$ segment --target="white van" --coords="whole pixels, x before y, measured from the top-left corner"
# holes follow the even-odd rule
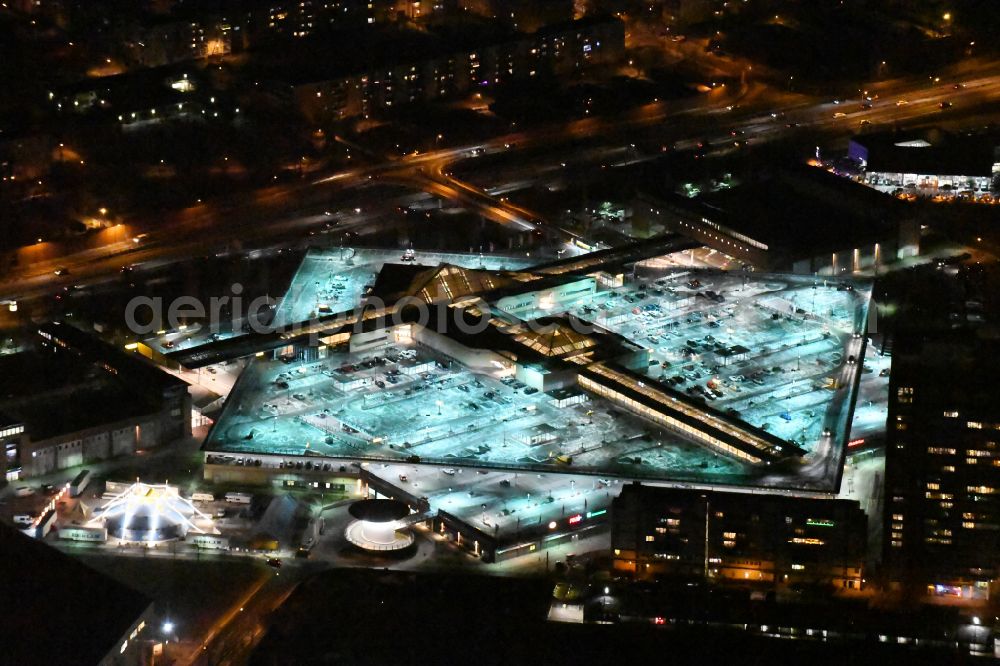
[[[244,493],[240,493],[230,492],[225,495],[225,501],[230,503],[243,504],[250,504],[252,499],[251,495]]]

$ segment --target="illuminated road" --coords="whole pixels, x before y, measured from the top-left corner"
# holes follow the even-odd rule
[[[282,605],[303,577],[302,567],[292,566],[275,570],[255,585],[226,613],[217,620],[183,663],[218,666],[245,663],[251,651],[263,635],[271,614]]]
[[[678,148],[687,148],[706,138],[720,146],[732,139],[728,130],[738,127],[751,142],[773,140],[805,128],[846,136],[857,132],[863,119],[876,126],[923,120],[940,121],[986,104],[1000,102],[1000,63],[973,63],[960,72],[940,75],[940,80],[897,80],[868,86],[869,93],[878,95],[871,109],[861,109],[860,97],[836,103],[772,89],[754,82],[732,93],[722,88],[685,101],[652,103],[610,118],[587,118],[499,137],[480,144],[449,148],[411,155],[292,184],[278,185],[240,195],[232,200],[195,203],[189,208],[111,228],[73,246],[44,242],[20,250],[18,265],[10,268],[0,283],[0,300],[19,299],[115,274],[123,265],[145,262],[164,262],[271,241],[317,228],[324,222],[322,210],[364,207],[364,212],[349,222],[360,225],[390,210],[400,195],[385,197],[385,187],[396,182],[461,204],[489,219],[521,229],[532,229],[539,216],[448,174],[454,164],[488,155],[544,149],[555,158],[560,147],[585,142],[621,148],[636,131],[660,133]],[[537,164],[526,162],[518,181],[527,183],[538,176]],[[564,241],[573,235],[542,224],[542,228]],[[53,275],[57,268],[69,269],[65,276]],[[942,110],[940,103],[949,101],[954,107]],[[146,234],[137,244],[132,238]]]
[[[456,162],[487,155],[597,137],[621,136],[629,130],[663,124],[668,135],[676,126],[667,119],[683,117],[685,122],[672,142],[674,149],[691,149],[704,140],[721,149],[735,141],[729,130],[737,127],[742,133],[741,139],[759,142],[779,138],[804,127],[850,137],[866,125],[885,126],[929,119],[938,120],[969,109],[1000,101],[1000,75],[995,74],[996,64],[972,67],[972,72],[938,76],[936,80],[893,80],[868,86],[853,100],[811,101],[802,96],[763,88],[760,84],[750,83],[732,96],[719,88],[708,94],[708,99],[699,99],[695,108],[681,108],[675,103],[660,102],[646,105],[614,119],[588,118],[571,122],[556,130],[511,134],[471,148],[445,150],[406,157],[404,161],[415,166],[414,175],[422,178],[427,191],[473,207],[485,217],[501,222],[541,220],[541,215],[494,196],[517,187],[490,182],[491,195],[479,187],[451,176],[450,170]],[[526,186],[538,181],[538,163],[522,164],[519,171],[529,173],[521,185]],[[861,102],[864,91],[873,98],[870,108],[863,108]],[[563,240],[572,240],[573,234],[561,229]],[[952,104],[947,110],[940,107],[943,103]],[[981,74],[983,69],[991,72],[987,77]]]

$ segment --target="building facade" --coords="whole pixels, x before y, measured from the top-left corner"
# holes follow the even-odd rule
[[[0,413],[0,446],[3,452],[4,475],[7,481],[13,481],[19,478],[21,467],[21,453],[28,441],[23,421]]]
[[[832,276],[847,276],[863,272],[878,273],[885,265],[919,254],[920,224],[898,200],[816,168],[805,167],[799,170],[784,171],[757,182],[743,184],[731,190],[693,199],[674,193],[641,192],[633,203],[634,218],[641,226],[662,228],[689,238],[757,269]]]
[[[653,487],[634,483],[625,487],[612,504],[612,546],[615,569],[643,579],[664,576],[701,577],[722,582],[773,585],[820,584],[839,590],[861,591],[864,581],[867,520],[858,503],[852,501]]]
[[[981,200],[992,202],[1000,184],[1000,137],[994,132],[966,135],[952,134],[936,128],[910,132],[894,132],[855,136],[849,143],[848,157],[855,162],[862,171],[860,179],[866,185],[887,193],[933,197],[956,197],[968,200]]]
[[[916,596],[985,603],[1000,572],[1000,413],[995,400],[995,378],[1000,350],[995,340],[983,339],[967,331],[898,334],[894,343],[888,418],[884,530],[884,562],[889,583]]]
[[[293,95],[305,116],[315,120],[337,120],[391,110],[407,104],[455,98],[512,81],[526,80],[549,73],[567,77],[593,66],[618,62],[624,55],[624,24],[615,18],[593,18],[547,26],[534,33],[459,51],[447,50],[410,61],[402,59],[386,64],[366,66],[361,70],[325,79],[304,81],[293,86]]]
[[[38,359],[33,366],[39,372],[71,365],[89,377],[83,384],[78,383],[79,372],[67,375],[67,383],[54,382],[40,389],[9,397],[1,405],[11,425],[0,430],[0,440],[5,448],[7,480],[40,475],[96,461],[131,454],[140,449],[151,448],[191,435],[191,401],[186,382],[164,372],[136,355],[122,351],[68,325],[53,322],[39,327]]]

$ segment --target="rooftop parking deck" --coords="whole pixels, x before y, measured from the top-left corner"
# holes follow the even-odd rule
[[[837,484],[862,362],[869,290],[865,283],[794,276],[760,276],[752,273],[690,272],[665,268],[645,270],[624,288],[604,291],[575,304],[572,311],[651,349],[653,359],[645,376],[716,410],[804,450],[802,461],[759,469],[690,442],[652,422],[636,417],[595,396],[569,406],[506,377],[476,374],[429,351],[401,345],[362,356],[336,352],[321,360],[304,364],[257,360],[246,370],[204,448],[232,458],[269,454],[480,466],[513,470],[548,471],[719,484],[759,485],[829,491]]]
[[[604,473],[609,467],[620,469],[625,476],[643,450],[659,448],[649,424],[607,406],[589,403],[559,408],[545,395],[507,378],[476,375],[459,367],[443,368],[437,365],[418,375],[394,375],[397,355],[388,352],[384,364],[341,373],[336,370],[357,359],[339,354],[312,364],[295,365],[259,360],[245,371],[220,422],[215,426],[204,448],[230,455],[274,454],[378,459],[400,462],[418,455],[421,461],[445,464],[487,465],[492,467]],[[656,476],[672,471],[681,474],[688,465],[725,474],[739,473],[739,465],[688,444],[678,444],[676,456],[666,456],[651,472]],[[362,385],[356,387],[342,381],[346,375]],[[572,464],[558,461],[561,456],[572,456]]]
[[[350,310],[358,304],[367,286],[373,284],[378,273],[386,263],[404,262],[422,266],[435,266],[446,263],[468,268],[494,270],[519,270],[538,262],[528,257],[475,253],[447,253],[416,251],[410,255],[403,250],[394,249],[314,248],[305,255],[286,292],[275,309],[271,325],[275,328],[312,320],[323,315]],[[164,331],[144,341],[150,347],[163,354],[185,350],[191,350],[218,341],[240,336],[241,332],[225,330],[214,331],[198,323],[193,323],[180,329]]]
[[[534,264],[530,258],[474,253],[407,252],[396,250],[384,250],[343,248],[309,251],[275,312],[274,324],[278,327],[309,320],[322,315],[349,310],[357,305],[367,285],[373,285],[378,273],[386,263],[411,263],[423,266],[435,266],[444,263],[475,269],[498,270],[518,270]]]
[[[854,381],[862,365],[849,361],[862,359],[856,334],[865,330],[871,288],[867,283],[797,276],[761,276],[751,273],[651,271],[629,288],[597,293],[590,302],[578,304],[574,312],[649,348],[653,356],[648,376],[809,451],[824,439],[823,432],[829,430],[835,442],[847,434],[846,409],[854,400]]]

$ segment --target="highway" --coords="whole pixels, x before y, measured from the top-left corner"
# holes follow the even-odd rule
[[[660,136],[676,149],[686,149],[705,139],[720,147],[732,140],[730,130],[738,128],[751,143],[773,140],[807,129],[845,137],[858,132],[864,119],[874,126],[942,120],[987,104],[1000,103],[1000,63],[970,63],[953,72],[941,74],[938,81],[923,79],[895,80],[869,86],[873,107],[863,110],[860,97],[835,104],[833,99],[819,99],[782,91],[751,81],[732,92],[721,87],[688,100],[650,103],[610,118],[587,118],[513,133],[474,145],[458,146],[393,158],[309,180],[273,186],[235,196],[226,201],[194,202],[187,208],[106,229],[85,242],[41,243],[20,250],[17,262],[0,281],[0,301],[22,299],[51,292],[60,287],[108,278],[125,265],[149,262],[168,262],[229,248],[233,250],[272,243],[281,238],[303,237],[308,230],[320,228],[325,219],[323,210],[360,208],[364,212],[346,220],[345,228],[360,227],[390,210],[411,189],[456,202],[491,220],[523,230],[533,229],[540,216],[449,174],[459,161],[466,172],[482,157],[499,154],[516,155],[544,150],[555,160],[568,146],[577,151],[586,145],[620,149],[633,136]],[[527,182],[538,177],[538,163],[525,160],[518,181]],[[563,230],[549,229],[561,241],[572,236]],[[61,277],[53,273],[58,267],[68,269]],[[953,107],[941,110],[940,103],[949,102]]]
[[[1000,78],[992,76],[963,80],[958,89],[952,77],[936,81],[905,84],[896,81],[866,89],[873,98],[870,108],[862,107],[861,99],[818,101],[803,105],[793,98],[782,99],[785,105],[774,111],[769,97],[762,95],[759,86],[746,86],[735,96],[744,107],[742,112],[726,111],[725,120],[729,121],[730,129],[721,131],[719,112],[727,109],[732,98],[722,96],[704,109],[706,115],[686,119],[683,132],[668,143],[676,150],[688,150],[707,140],[716,150],[735,146],[734,130],[738,130],[740,140],[760,143],[786,136],[790,131],[805,127],[824,132],[849,136],[868,126],[896,125],[943,116],[943,102],[962,109],[1000,101]],[[566,164],[558,152],[546,170],[537,162],[518,162],[518,174],[530,173],[526,180],[502,183],[490,181],[488,190],[454,177],[450,172],[456,162],[505,151],[512,145],[522,150],[546,144],[558,145],[571,138],[611,135],[628,127],[645,127],[667,119],[666,102],[638,108],[622,120],[591,118],[569,123],[562,135],[550,133],[541,136],[521,134],[505,136],[476,148],[477,156],[452,150],[422,156],[414,183],[428,192],[474,209],[485,217],[504,224],[517,224],[526,229],[544,218],[497,195],[537,183],[540,176]],[[559,228],[560,241],[572,241],[575,235]],[[611,166],[618,166],[639,160],[611,160]],[[626,146],[616,145],[602,151],[625,150]]]

